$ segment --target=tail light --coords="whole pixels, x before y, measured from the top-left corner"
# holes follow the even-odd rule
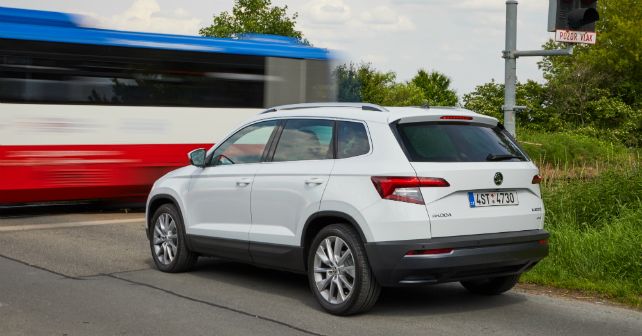
[[[532,184],[540,184],[541,180],[542,182],[542,177],[540,175],[536,175],[534,176],[533,176],[532,180]]]
[[[449,187],[450,185],[444,178],[420,177],[386,177],[376,176],[371,178],[372,181],[375,187],[382,198],[392,200],[418,204],[425,204],[420,189],[422,187]]]

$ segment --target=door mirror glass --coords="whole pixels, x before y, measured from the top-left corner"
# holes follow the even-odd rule
[[[190,164],[199,167],[204,167],[205,165],[206,152],[204,148],[201,148],[190,151],[188,154]]]

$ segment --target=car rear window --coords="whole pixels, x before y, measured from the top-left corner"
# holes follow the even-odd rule
[[[418,123],[398,124],[397,128],[403,145],[411,162],[474,162],[497,161],[527,161],[527,157],[504,129],[498,126],[494,127],[479,124],[430,122],[431,123]]]

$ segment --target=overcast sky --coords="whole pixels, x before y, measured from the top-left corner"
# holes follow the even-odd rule
[[[346,61],[369,61],[379,70],[390,70],[396,72],[399,80],[408,80],[421,68],[443,72],[452,79],[452,84],[460,96],[473,90],[475,86],[493,80],[503,82],[503,60],[500,55],[504,45],[505,0],[272,0],[275,5],[288,4],[290,13],[299,12],[298,27],[315,46],[340,51]],[[233,0],[178,0],[0,0],[0,6],[49,10],[83,14],[89,17],[89,24],[105,28],[196,35],[200,27],[211,24],[212,15],[232,8]],[[550,36],[546,29],[548,0],[520,0],[518,10],[518,49],[538,49]],[[536,64],[539,58],[523,58],[518,60],[518,80],[523,81],[530,79],[543,81]]]

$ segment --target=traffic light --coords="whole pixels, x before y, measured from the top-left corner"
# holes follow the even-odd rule
[[[599,15],[597,11],[597,0],[549,0],[549,20],[548,29],[551,33],[557,30],[567,30],[589,32],[595,32],[595,22],[599,20]]]

